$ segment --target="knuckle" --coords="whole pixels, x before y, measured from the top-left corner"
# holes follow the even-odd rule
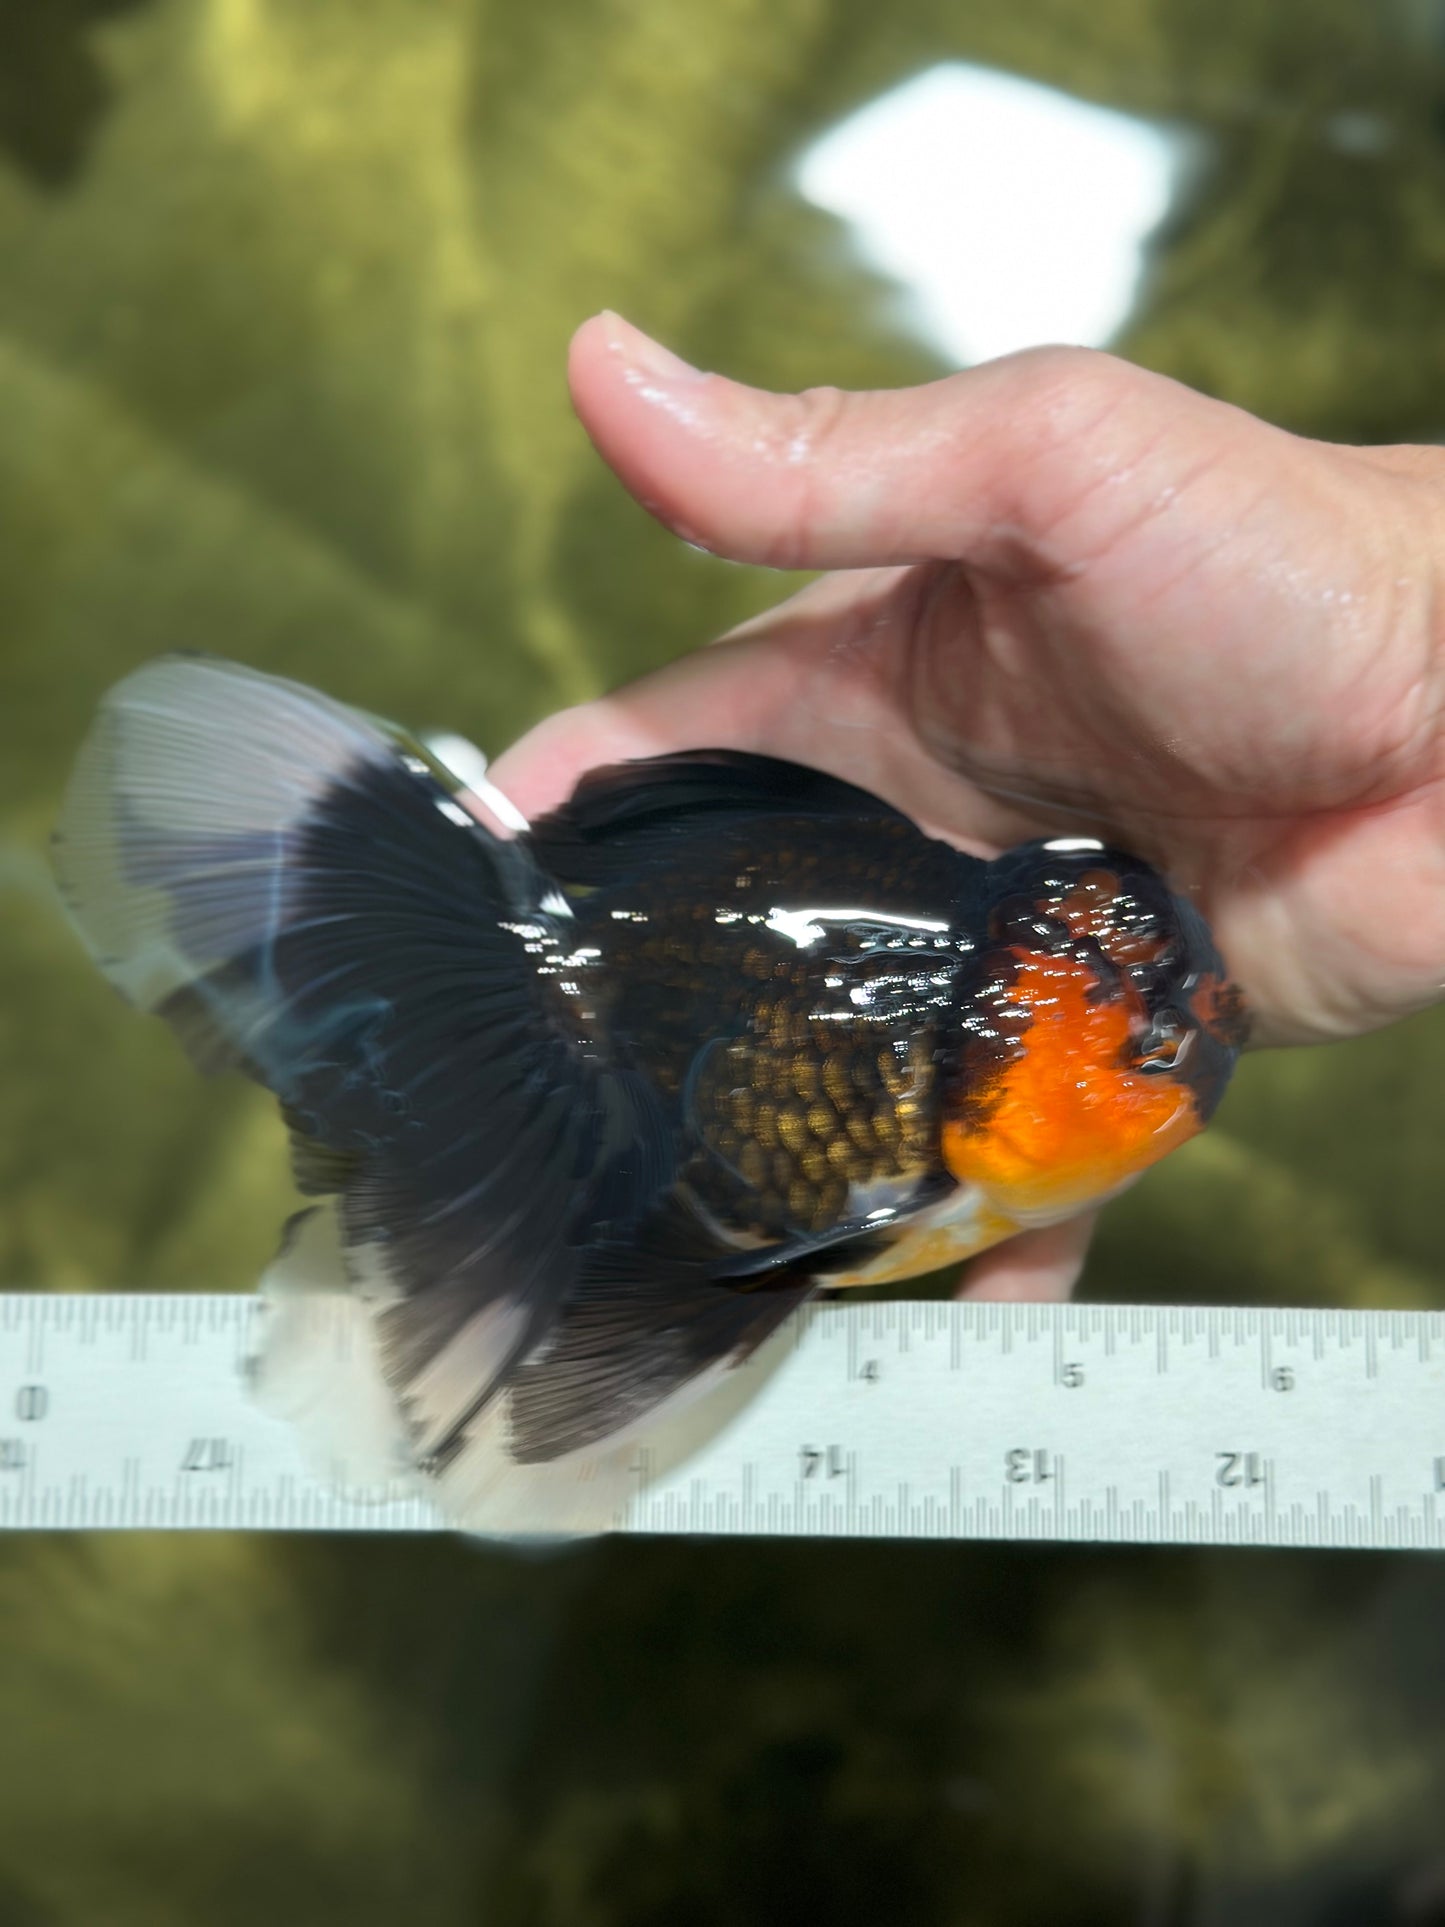
[[[826,385],[808,388],[796,395],[797,418],[793,440],[790,445],[789,460],[805,460],[826,449],[841,427],[848,412],[850,397],[837,386]]]
[[[819,386],[780,398],[755,439],[755,450],[772,473],[782,514],[765,539],[763,560],[771,567],[786,569],[802,568],[831,488],[832,456],[844,437],[852,398],[836,386]]]
[[[849,399],[842,390],[831,386],[819,386],[777,398],[779,406],[770,414],[763,438],[764,451],[775,464],[796,466],[815,458],[834,436],[846,412]]]
[[[1017,387],[1020,412],[1035,420],[1040,430],[1056,441],[1069,440],[1121,406],[1138,386],[1142,373],[1121,359],[1098,350],[1069,346],[1048,346],[1027,350],[1011,359],[1010,377]]]
[[[1100,532],[1090,517],[1083,528],[1078,519],[1097,494],[1101,475],[1129,473],[1161,430],[1156,377],[1097,349],[1049,345],[1024,351],[995,366],[1000,388],[994,403],[1008,424],[1009,448],[996,480],[999,545],[1010,571],[1044,580],[1072,574],[1095,554]],[[1121,533],[1115,518],[1127,498],[1120,497],[1110,518],[1110,542]]]

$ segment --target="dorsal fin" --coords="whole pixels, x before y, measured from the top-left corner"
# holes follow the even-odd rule
[[[532,824],[531,848],[543,870],[567,881],[585,883],[613,878],[620,866],[675,847],[678,835],[697,831],[700,817],[719,830],[771,817],[906,823],[908,819],[880,799],[842,779],[781,759],[732,749],[704,748],[599,767],[582,775],[570,799]]]

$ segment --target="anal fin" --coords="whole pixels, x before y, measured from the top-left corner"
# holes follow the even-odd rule
[[[700,1234],[692,1251],[618,1242],[595,1247],[558,1318],[489,1403],[427,1468],[440,1505],[460,1525],[477,1532],[514,1533],[602,1532],[614,1526],[639,1480],[639,1452],[645,1445],[648,1469],[656,1475],[683,1461],[729,1420],[757,1387],[753,1372],[769,1368],[760,1351],[783,1357],[768,1344],[815,1289],[812,1277],[796,1269],[742,1288],[713,1279],[705,1251],[717,1252]]]
[[[813,1280],[793,1272],[772,1276],[749,1289],[715,1281],[703,1265],[681,1259],[668,1262],[618,1246],[605,1246],[591,1254],[579,1284],[541,1344],[523,1362],[509,1383],[510,1453],[518,1463],[538,1463],[596,1447],[646,1421],[652,1411],[699,1379],[712,1378],[746,1360],[812,1292]]]

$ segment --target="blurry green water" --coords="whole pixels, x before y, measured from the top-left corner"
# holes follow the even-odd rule
[[[196,1081],[160,1028],[131,1019],[81,959],[51,904],[41,853],[67,760],[104,685],[162,648],[196,645],[299,676],[365,705],[500,745],[545,712],[661,661],[777,598],[789,584],[681,550],[610,482],[571,417],[561,371],[570,329],[597,306],[618,307],[701,363],[774,385],[901,383],[941,369],[896,327],[890,291],[853,265],[836,226],[789,195],[783,169],[805,139],[907,75],[945,57],[981,61],[1201,132],[1207,158],[1164,234],[1123,351],[1311,434],[1427,438],[1445,426],[1445,11],[1430,0],[903,0],[890,10],[856,0],[537,0],[8,0],[0,6],[0,1287],[249,1286],[290,1200],[270,1106],[247,1089]],[[197,1539],[40,1539],[0,1546],[0,1927],[348,1920],[589,1927],[823,1919],[843,1923],[1360,1923],[1445,1920],[1445,1577],[1434,1564],[1348,1557],[890,1547],[610,1544],[531,1564],[467,1546]],[[1217,1126],[1110,1212],[1086,1281],[1092,1296],[1445,1305],[1439,1013],[1356,1045],[1249,1062]]]

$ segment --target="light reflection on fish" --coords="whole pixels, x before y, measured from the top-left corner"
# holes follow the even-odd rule
[[[266,1283],[275,1308],[256,1377],[262,1398],[299,1418],[348,1468],[416,1469],[452,1519],[476,1530],[543,1532],[606,1526],[626,1492],[631,1440],[666,1423],[698,1430],[726,1380],[816,1288],[908,1278],[1094,1204],[1204,1125],[1220,1098],[1244,1036],[1240,1005],[1202,918],[1142,861],[1083,838],[1024,845],[987,864],[929,838],[878,798],[818,772],[737,751],[701,750],[591,772],[566,804],[526,829],[494,793],[490,809],[415,738],[299,685],[208,658],[168,657],[131,675],[107,697],[73,775],[55,848],[62,889],[96,962],[131,1001],[166,1018],[204,1068],[240,1067],[277,1094],[291,1130],[297,1183],[321,1202],[294,1221]],[[339,1322],[359,1341],[348,1364],[335,1351]]]

